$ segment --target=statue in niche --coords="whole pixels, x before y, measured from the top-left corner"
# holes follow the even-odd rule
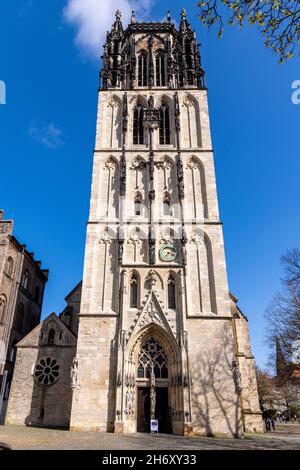
[[[129,390],[126,393],[126,408],[129,414],[132,414],[134,411],[134,392]]]
[[[155,383],[155,375],[152,367],[151,376],[151,383],[150,388],[151,386],[150,395],[150,419],[155,419],[156,398]]]
[[[77,388],[78,380],[78,369],[79,361],[77,357],[73,358],[73,362],[71,368],[71,387],[73,390]]]

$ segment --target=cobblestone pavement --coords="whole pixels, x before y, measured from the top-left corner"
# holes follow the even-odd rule
[[[11,445],[12,449],[51,450],[173,450],[219,450],[270,449],[280,450],[293,449],[300,449],[300,425],[296,424],[289,425],[278,425],[276,432],[264,434],[248,435],[243,439],[226,439],[202,437],[184,437],[169,435],[157,435],[141,434],[119,435],[104,433],[94,433],[90,432],[84,433],[77,433],[65,431],[9,426],[0,426],[0,441]]]

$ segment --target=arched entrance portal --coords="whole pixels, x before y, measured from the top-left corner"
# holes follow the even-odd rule
[[[116,419],[116,432],[150,432],[150,418],[159,420],[159,433],[172,433],[181,435],[183,431],[184,419],[184,412],[188,405],[184,406],[184,393],[183,378],[183,358],[185,353],[183,343],[176,337],[172,331],[155,323],[151,322],[131,336],[127,344],[127,349],[123,350],[124,356],[123,383],[121,379],[121,372],[118,376]]]
[[[171,432],[169,397],[169,376],[168,361],[166,353],[160,342],[152,335],[142,343],[138,358],[137,377],[137,432],[150,432],[150,419],[158,419],[159,432],[163,433],[167,433]]]

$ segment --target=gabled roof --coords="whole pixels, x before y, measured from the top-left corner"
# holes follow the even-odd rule
[[[74,295],[78,293],[78,291],[81,291],[82,287],[82,281],[80,281],[67,295],[65,298],[65,301],[68,303]]]
[[[16,346],[21,348],[32,347],[39,347],[39,346],[43,347],[43,345],[40,345],[40,333],[43,327],[44,327],[50,322],[55,322],[60,330],[64,331],[64,342],[69,344],[62,344],[62,346],[66,345],[71,346],[76,346],[77,338],[72,332],[58,316],[53,312],[47,317],[20,341]]]

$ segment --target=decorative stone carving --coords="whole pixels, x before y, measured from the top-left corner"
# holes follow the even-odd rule
[[[159,243],[162,245],[162,244],[173,243],[173,237],[170,235],[171,234],[166,232],[162,234],[162,237]]]
[[[187,237],[186,232],[184,227],[182,227],[181,245],[182,253],[182,259],[183,265],[186,265],[187,263],[187,253],[186,249]]]
[[[151,373],[150,398],[150,419],[155,419],[156,398],[155,383],[155,375],[153,369],[152,369]]]
[[[138,244],[142,243],[142,240],[141,240],[139,232],[137,232],[136,230],[131,233],[130,237],[127,242],[129,244]]]
[[[150,201],[154,201],[155,197],[155,190],[151,190],[150,192],[149,190],[149,199]]]
[[[125,345],[125,330],[119,330],[118,339],[118,348],[120,348],[124,349]]]
[[[120,196],[125,196],[126,194],[126,161],[125,156],[126,155],[122,154],[120,166]]]
[[[116,383],[117,387],[120,387],[122,384],[122,377],[121,372],[118,372],[117,377]]]
[[[127,272],[124,268],[121,273],[121,281],[120,290],[123,294],[127,294]]]
[[[148,243],[149,241],[149,263],[150,265],[154,265],[156,261],[156,242],[155,237],[154,239],[151,232],[151,228],[149,231]]]
[[[123,238],[119,238],[118,243],[118,259],[119,265],[122,265],[123,260],[124,244],[124,240]]]
[[[152,94],[149,98],[148,103],[148,108],[151,110],[155,109],[154,108],[154,97]]]
[[[187,162],[187,166],[188,168],[193,170],[198,168],[198,166],[199,166],[197,161],[193,158],[192,158]]]
[[[126,408],[127,414],[132,414],[134,413],[134,409],[135,397],[134,393],[132,390],[128,390],[126,393]]]
[[[123,117],[122,115],[123,121],[123,133],[126,133],[128,129],[128,105],[127,92],[125,92],[123,96]]]
[[[187,254],[186,245],[184,244],[182,244],[182,262],[185,267],[187,264]]]
[[[138,323],[140,328],[141,328],[151,323],[155,323],[163,327],[164,327],[164,323],[161,318],[157,310],[155,303],[153,299],[151,299],[148,303],[146,308],[142,317]]]
[[[177,175],[179,180],[182,180],[184,176],[184,173],[182,160],[180,155],[178,155],[177,158],[176,162],[177,168]]]
[[[131,16],[131,24],[136,24],[136,15],[134,10],[133,9]]]
[[[78,386],[78,372],[79,360],[76,356],[75,358],[74,356],[71,368],[70,379],[71,377],[71,387],[73,390],[77,388]]]
[[[114,170],[116,167],[116,163],[113,159],[109,159],[105,164],[105,168],[109,170]]]
[[[150,130],[151,132],[157,129],[158,129],[160,121],[160,114],[159,110],[150,108],[151,109],[145,109],[144,112],[144,126]]]
[[[133,161],[131,165],[131,169],[138,170],[136,169],[141,169],[145,168],[145,162],[138,157],[139,158],[137,158]]]
[[[109,102],[108,105],[108,107],[112,107],[113,108],[118,107],[120,103],[119,102],[115,97],[112,97]]]
[[[112,243],[112,240],[110,236],[108,231],[105,231],[101,234],[99,242],[101,244],[108,244]]]
[[[177,132],[179,132],[181,130],[180,117],[180,108],[179,104],[178,93],[176,92],[174,96],[174,107],[175,123],[175,127]]]
[[[153,181],[154,171],[154,155],[152,151],[151,151],[149,155],[149,166],[150,180]]]
[[[169,160],[165,158],[166,159],[164,159],[156,164],[158,168],[165,169],[163,170],[168,170],[172,169],[172,162]]]
[[[182,160],[180,154],[177,155],[176,164],[177,168],[178,188],[178,195],[180,200],[182,200],[183,199],[185,195],[184,180],[184,173]]]
[[[187,331],[182,331],[184,330],[180,331],[178,339],[179,345],[181,349],[188,349],[188,335]]]
[[[178,188],[179,199],[183,199],[184,198],[184,194],[185,190],[184,183],[183,181],[179,181]]]
[[[193,235],[192,233],[191,239],[191,243],[194,243],[200,245],[204,244],[204,236],[203,234],[195,233]]]
[[[155,273],[155,271],[151,270],[150,269],[148,276],[147,275],[147,280],[150,284],[151,290],[154,290],[157,282],[157,277]]]

